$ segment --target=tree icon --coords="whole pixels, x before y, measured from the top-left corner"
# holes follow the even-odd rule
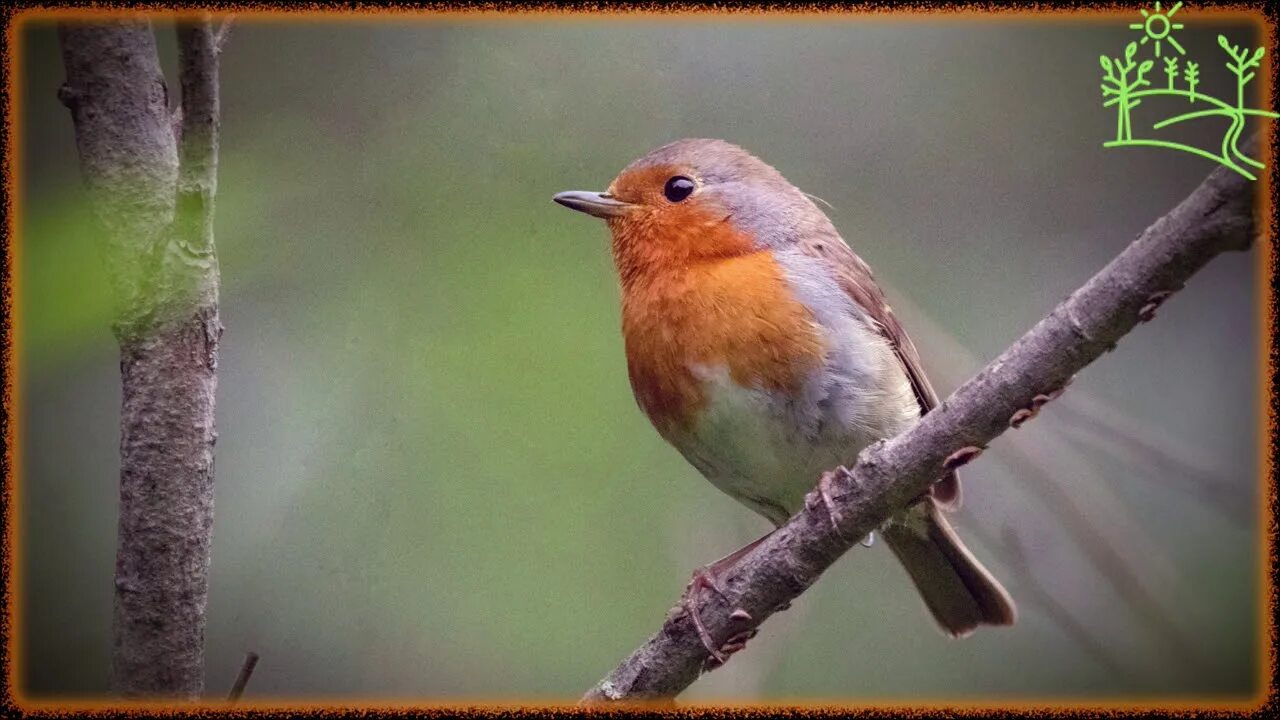
[[[1186,65],[1183,76],[1189,87],[1189,92],[1188,101],[1194,103],[1196,96],[1195,89],[1198,83],[1199,78],[1198,69],[1198,64],[1194,62],[1189,61]]]
[[[1244,106],[1243,92],[1245,86],[1255,77],[1254,73],[1245,74],[1250,68],[1257,67],[1264,53],[1264,48],[1260,47],[1255,50],[1250,58],[1248,49],[1230,44],[1224,35],[1217,35],[1218,44],[1232,57],[1234,63],[1230,62],[1225,65],[1237,76],[1237,108],[1243,110]]]
[[[1174,90],[1177,77],[1177,71],[1178,59],[1174,56],[1164,58],[1165,68],[1165,73],[1168,79],[1168,90]]]
[[[1250,49],[1234,45],[1223,35],[1217,35],[1218,44],[1231,58],[1225,65],[1236,77],[1236,95],[1234,104],[1197,90],[1201,83],[1200,64],[1189,60],[1184,63],[1182,77],[1187,89],[1178,88],[1179,58],[1172,53],[1163,58],[1163,71],[1167,79],[1166,87],[1151,88],[1147,75],[1154,65],[1153,59],[1136,60],[1138,42],[1128,42],[1122,58],[1099,57],[1104,74],[1101,85],[1104,107],[1115,107],[1117,116],[1116,139],[1102,143],[1106,147],[1131,146],[1163,147],[1193,154],[1215,161],[1250,179],[1256,179],[1251,168],[1262,169],[1264,165],[1243,153],[1238,146],[1248,117],[1278,118],[1278,113],[1245,107],[1245,88],[1252,81],[1265,53],[1265,48]],[[1155,122],[1151,127],[1154,132],[1178,123],[1215,116],[1231,120],[1216,151],[1169,140],[1134,137],[1132,111],[1147,97],[1185,97],[1191,106],[1191,111]],[[1166,13],[1162,13],[1160,4],[1156,3],[1154,13],[1142,12],[1146,22],[1129,26],[1146,32],[1141,44],[1152,40],[1156,55],[1160,56],[1160,41],[1164,41],[1180,54],[1185,54],[1185,49],[1172,37],[1171,31],[1183,27],[1168,20],[1183,6],[1178,2]]]
[[[1134,59],[1137,48],[1136,42],[1131,42],[1126,46],[1123,62],[1119,57],[1113,60],[1105,55],[1100,56],[1100,63],[1105,72],[1102,90],[1104,97],[1115,96],[1104,102],[1104,107],[1117,106],[1117,133],[1116,142],[1132,141],[1132,130],[1129,112],[1141,102],[1132,95],[1140,86],[1151,85],[1144,75],[1153,67],[1153,61],[1145,60],[1139,65]],[[1136,68],[1136,74],[1132,79],[1128,76]]]

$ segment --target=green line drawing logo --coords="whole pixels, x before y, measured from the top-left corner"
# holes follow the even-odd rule
[[[1186,152],[1212,160],[1229,168],[1252,180],[1256,179],[1255,172],[1264,168],[1263,164],[1241,152],[1237,145],[1249,116],[1278,118],[1278,113],[1244,107],[1245,86],[1252,80],[1264,54],[1264,48],[1250,49],[1231,44],[1224,35],[1217,35],[1218,44],[1231,59],[1223,64],[1235,75],[1237,93],[1233,104],[1196,90],[1201,80],[1199,63],[1187,60],[1180,69],[1179,64],[1186,51],[1173,34],[1185,26],[1172,20],[1184,3],[1178,2],[1164,13],[1158,0],[1152,10],[1140,9],[1144,21],[1130,24],[1128,28],[1142,32],[1141,40],[1127,43],[1122,57],[1099,56],[1104,73],[1101,86],[1104,107],[1116,107],[1116,139],[1102,143],[1106,148],[1130,146],[1162,147]],[[1130,113],[1143,99],[1158,96],[1185,98],[1191,111],[1158,121],[1152,127],[1153,132],[1184,121],[1223,115],[1231,120],[1217,153],[1181,143],[1155,139],[1135,138]],[[1155,58],[1160,60],[1164,79],[1156,80],[1162,87],[1155,87],[1149,76],[1156,67],[1155,59],[1136,59],[1139,46],[1152,45]]]

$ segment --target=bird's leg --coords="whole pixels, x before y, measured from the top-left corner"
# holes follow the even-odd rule
[[[724,598],[724,591],[719,585],[713,569],[716,563],[696,569],[681,599],[682,606],[685,612],[691,619],[702,643],[711,656],[717,663],[722,664],[727,660],[727,655],[722,654],[715,646],[710,635],[701,619],[697,606],[699,596],[702,589],[707,587]]]
[[[698,602],[702,589],[710,589],[722,598],[726,598],[726,594],[720,582],[720,576],[724,570],[731,566],[772,534],[769,533],[722,558],[695,570],[681,598],[681,605],[685,612],[692,620],[701,641],[716,663],[715,668],[727,661],[729,655],[745,646],[745,639],[741,639],[738,647],[731,647],[741,634],[730,639],[725,646],[727,654],[715,645],[698,612]]]

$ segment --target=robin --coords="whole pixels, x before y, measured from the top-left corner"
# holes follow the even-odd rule
[[[627,166],[604,192],[569,191],[553,196],[556,203],[607,221],[622,295],[622,327],[630,382],[636,401],[661,436],[718,488],[779,527],[805,506],[805,498],[826,470],[854,462],[863,447],[902,432],[939,403],[914,346],[891,311],[867,264],[850,249],[821,209],[774,168],[734,144],[714,139],[684,139],[659,147]],[[1011,625],[1016,608],[1004,588],[970,553],[940,511],[958,508],[961,498],[959,478],[951,472],[880,529],[883,537],[911,578],[935,621],[946,634],[961,638],[980,625]],[[684,603],[712,657],[722,663],[726,655],[713,645],[695,609],[698,591],[719,588],[719,574],[763,538],[695,572]]]

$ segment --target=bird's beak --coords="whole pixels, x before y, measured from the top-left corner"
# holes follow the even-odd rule
[[[626,213],[637,206],[619,200],[607,194],[587,191],[566,191],[557,194],[552,198],[555,202],[566,207],[603,219],[617,217]]]

